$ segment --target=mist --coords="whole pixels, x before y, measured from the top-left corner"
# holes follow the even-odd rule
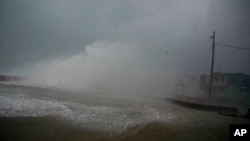
[[[134,43],[126,41],[97,41],[92,44],[86,46],[82,51],[67,58],[58,58],[48,62],[42,61],[33,66],[22,74],[29,78],[29,81],[33,81],[41,85],[67,89],[77,91],[86,91],[132,95],[142,95],[161,96],[166,95],[167,92],[172,92],[174,75],[175,77],[178,73],[176,67],[178,63],[173,57],[169,59],[165,52],[156,52],[152,49],[139,43]],[[160,60],[165,59],[165,65],[170,67],[163,70],[153,66],[152,64],[156,60]],[[24,72],[23,70],[17,70],[17,72]]]
[[[80,91],[100,91],[110,93],[157,95],[173,94],[176,83],[190,80],[186,75],[198,78],[200,74],[209,74],[211,51],[211,33],[216,30],[216,41],[245,48],[249,46],[250,21],[248,17],[249,9],[249,2],[242,0],[238,1],[228,0],[215,1],[211,0],[197,0],[179,1],[167,0],[147,1],[133,0],[118,2],[114,0],[105,1],[60,1],[54,0],[36,1],[22,0],[15,2],[6,0],[0,2],[0,73],[9,75],[22,76],[29,78],[30,83],[65,88]],[[249,52],[235,50],[216,46],[215,65],[214,71],[229,72],[237,72],[250,73],[249,60]]]

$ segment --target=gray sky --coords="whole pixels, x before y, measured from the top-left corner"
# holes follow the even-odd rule
[[[99,60],[103,60],[108,55],[113,57],[109,61],[121,59],[123,64],[130,63],[142,69],[150,69],[156,71],[176,70],[180,72],[192,74],[209,73],[211,50],[211,37],[213,30],[216,30],[216,41],[227,44],[243,47],[250,47],[250,20],[249,16],[250,12],[250,0],[138,0],[42,0],[0,0],[0,72],[7,73],[10,71],[20,70],[24,71],[29,70],[38,64],[47,64],[43,62],[53,62],[55,59],[60,60],[66,60],[81,52],[84,57],[89,56],[86,52],[86,46],[93,45],[110,46],[107,54],[103,53],[104,57]],[[250,73],[250,51],[240,50],[216,46],[216,56],[215,71],[228,72],[241,72]],[[108,62],[103,61],[102,65]],[[105,52],[105,48],[100,50]]]

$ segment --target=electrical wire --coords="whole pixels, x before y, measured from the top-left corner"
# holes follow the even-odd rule
[[[232,48],[244,50],[250,50],[250,48],[241,47],[229,45],[216,42],[215,44],[220,46]]]

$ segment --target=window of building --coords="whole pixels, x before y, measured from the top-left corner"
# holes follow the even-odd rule
[[[223,75],[221,78],[222,83],[223,82],[225,81],[225,77]]]
[[[224,87],[220,87],[219,89],[220,93],[224,93]]]
[[[213,86],[213,91],[216,92],[218,88],[216,87],[218,86]]]
[[[218,77],[213,77],[213,81],[218,82],[219,78],[218,80]]]

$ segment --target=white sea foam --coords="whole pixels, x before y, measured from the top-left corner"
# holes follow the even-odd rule
[[[50,99],[40,99],[28,96],[24,94],[20,95],[0,95],[0,116],[5,117],[30,117],[53,116],[59,116],[67,121],[86,129],[91,130],[100,131],[104,131],[120,133],[125,131],[130,127],[134,126],[139,125],[143,126],[152,121],[167,122],[171,121],[174,117],[174,115],[164,109],[158,109],[152,105],[142,104],[130,104],[126,106],[117,106],[97,104],[90,104],[68,101],[61,101]]]

